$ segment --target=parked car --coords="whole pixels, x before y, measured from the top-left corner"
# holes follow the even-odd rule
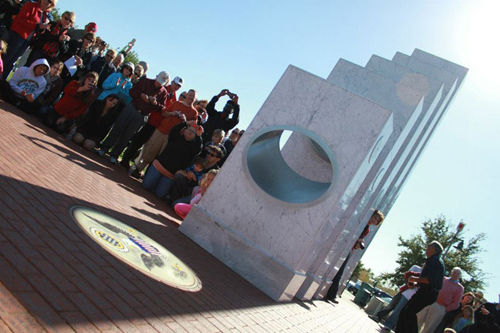
[[[361,282],[359,281],[355,283],[351,281],[349,281],[347,288],[349,292],[351,292],[354,296],[359,291],[361,284]]]
[[[389,294],[385,292],[384,291],[377,288],[375,288],[374,295],[372,295],[383,299],[387,302],[389,303],[392,299],[393,297]]]

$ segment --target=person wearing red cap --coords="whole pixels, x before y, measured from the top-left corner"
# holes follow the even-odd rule
[[[87,33],[91,33],[96,34],[97,32],[97,25],[95,22],[91,22],[86,25],[84,29],[77,29],[73,28],[68,31],[67,35],[73,40],[78,40],[76,41],[82,40],[83,36]]]

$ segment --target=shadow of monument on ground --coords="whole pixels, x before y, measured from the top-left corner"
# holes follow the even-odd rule
[[[143,319],[147,320],[153,317],[165,320],[168,316],[270,306],[278,304],[272,300],[178,231],[175,223],[163,219],[162,224],[155,224],[94,203],[84,201],[12,178],[0,175],[0,232],[4,237],[0,238],[0,280],[27,310],[42,322],[51,325],[52,316],[46,315],[54,311],[77,308],[91,321],[100,320]],[[163,284],[150,278],[112,256],[82,231],[69,215],[68,208],[75,204],[89,207],[109,215],[147,235],[162,245],[190,267],[202,281],[203,288],[197,293],[186,292]],[[40,294],[45,302],[41,305],[28,302],[20,295],[20,289],[33,289]],[[26,197],[31,196],[31,200],[22,200],[20,192],[26,192]],[[309,305],[296,300],[294,302],[309,310]],[[156,218],[151,213],[136,209],[140,213]],[[38,280],[32,276],[42,276]],[[109,308],[117,309],[116,313]]]

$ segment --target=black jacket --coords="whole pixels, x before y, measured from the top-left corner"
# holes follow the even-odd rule
[[[197,136],[191,141],[186,140],[181,132],[188,125],[184,122],[173,127],[169,134],[167,146],[161,154],[157,158],[157,159],[165,169],[174,174],[179,170],[183,170],[190,166],[194,157],[199,154],[202,148],[202,139]]]
[[[208,116],[208,120],[203,126],[204,130],[203,139],[206,141],[210,141],[213,133],[216,129],[223,129],[227,133],[239,123],[239,118],[240,108],[238,104],[234,106],[234,111],[232,115],[232,118],[228,118],[223,112],[220,112],[215,109],[215,105],[219,98],[218,96],[214,96],[207,106],[206,109]]]

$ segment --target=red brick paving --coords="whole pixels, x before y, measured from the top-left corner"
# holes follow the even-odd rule
[[[138,182],[126,176],[126,172],[121,166],[113,166],[105,159],[86,151],[43,126],[39,119],[28,116],[0,100],[0,332],[100,332],[276,332],[281,331],[304,332],[376,332],[377,325],[373,322],[349,300],[342,300],[336,307],[322,301],[304,302],[276,303],[176,230],[180,222],[168,206],[143,189]],[[204,284],[202,290],[196,293],[185,292],[165,285],[151,279],[113,257],[94,242],[74,223],[67,210],[74,204],[89,206],[106,213],[152,237],[193,269]]]

